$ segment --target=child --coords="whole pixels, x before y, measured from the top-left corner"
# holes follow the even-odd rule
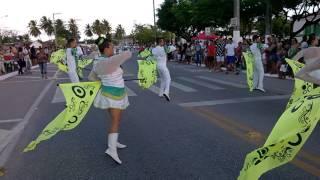
[[[288,64],[284,61],[282,61],[281,64],[279,74],[279,79],[286,79],[287,72],[288,68]]]

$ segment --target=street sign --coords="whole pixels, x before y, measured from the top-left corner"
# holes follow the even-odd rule
[[[230,23],[232,27],[238,26],[238,18],[234,17],[235,18],[231,18]]]

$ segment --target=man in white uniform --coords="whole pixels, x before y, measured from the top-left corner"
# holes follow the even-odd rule
[[[264,75],[264,70],[262,60],[262,56],[260,48],[258,47],[258,43],[260,43],[260,38],[258,35],[254,35],[253,38],[253,43],[250,47],[250,50],[254,56],[255,61],[254,66],[254,89],[257,90],[262,91],[260,92],[265,92],[263,85]]]
[[[167,55],[164,48],[164,41],[163,39],[159,39],[158,44],[155,48],[152,49],[152,53],[153,55],[157,60],[157,66],[161,82],[159,95],[160,97],[164,96],[168,102],[169,101],[170,101],[169,93],[171,80],[170,73],[167,67]]]

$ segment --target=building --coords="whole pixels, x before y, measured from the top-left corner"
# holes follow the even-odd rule
[[[314,33],[318,36],[320,36],[320,21],[319,23],[308,26],[303,29],[297,36],[300,40],[302,37],[302,36],[307,35]],[[308,18],[303,18],[299,20],[294,22],[293,28],[293,32],[296,32],[302,28],[306,22],[306,19],[310,21],[315,21],[319,19],[320,19],[320,11],[318,11],[318,15],[314,18],[314,16],[313,15],[306,17]]]

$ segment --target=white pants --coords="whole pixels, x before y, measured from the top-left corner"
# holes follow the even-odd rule
[[[68,73],[70,80],[72,83],[76,83],[81,82],[79,80],[78,73],[77,75],[76,71],[68,71]]]
[[[263,64],[261,59],[255,59],[254,70],[254,88],[263,89],[264,72],[264,69]]]
[[[158,69],[160,81],[161,85],[160,83],[160,89],[159,94],[161,97],[164,93],[165,94],[169,95],[171,80],[170,73],[166,65],[158,65]]]

